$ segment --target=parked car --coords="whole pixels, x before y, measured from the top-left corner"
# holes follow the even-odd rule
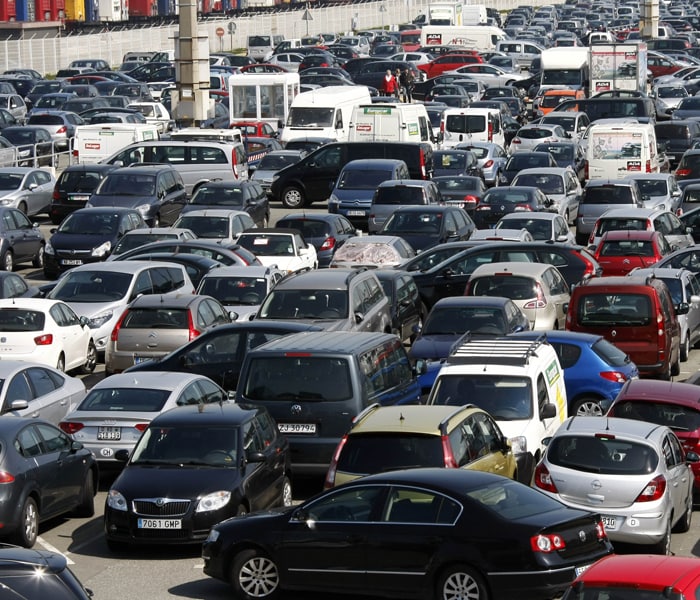
[[[557,166],[563,168],[568,167],[572,169],[583,186],[586,178],[585,157],[580,145],[576,142],[570,141],[568,142],[560,142],[544,143],[536,145],[533,149],[534,152],[549,152],[553,157]],[[516,159],[520,154],[516,154],[511,158]]]
[[[55,183],[55,179],[51,172],[47,170],[33,167],[16,167],[12,168],[0,168],[0,206],[16,208],[29,217],[46,211],[51,202],[51,197]]]
[[[269,201],[262,185],[256,181],[219,181],[205,182],[198,187],[192,197],[183,208],[182,212],[183,216],[192,211],[200,211],[208,209],[223,209],[247,212],[256,226],[262,228],[267,227],[269,223],[270,210]]]
[[[177,228],[189,229],[196,235],[196,239],[215,243],[228,244],[236,243],[242,232],[256,227],[249,213],[241,210],[223,209],[204,209],[200,210],[193,210],[181,215],[172,226]]]
[[[185,241],[195,239],[195,234],[189,229],[170,227],[161,227],[157,228],[135,229],[126,233],[114,247],[110,256],[115,257],[135,249],[141,248],[147,244],[160,241],[169,240]]]
[[[319,267],[328,267],[336,251],[350,238],[357,235],[357,231],[347,218],[340,214],[302,213],[300,214],[287,214],[276,222],[275,227],[293,229],[297,230],[308,244],[313,245],[316,250]]]
[[[509,185],[517,174],[523,169],[545,168],[558,167],[557,163],[553,155],[546,150],[532,150],[519,152],[510,156],[501,171],[499,185]]]
[[[572,169],[557,167],[541,167],[536,169],[523,169],[512,179],[510,186],[515,187],[525,186],[537,188],[544,192],[550,202],[547,210],[560,214],[569,225],[575,223],[581,198],[583,193],[580,183]]]
[[[158,242],[152,242],[125,252],[117,256],[110,256],[106,261],[132,260],[139,256],[161,253],[187,253],[200,255],[217,261],[225,266],[235,265],[244,266],[256,264],[261,264],[253,253],[236,244],[217,243],[218,241],[195,238],[196,239],[181,241],[177,240],[162,240]]]
[[[468,239],[476,227],[468,213],[461,208],[453,206],[430,205],[432,206],[409,206],[398,208],[384,224],[378,234],[385,235],[395,235],[403,238],[412,248],[418,252],[444,242]]]
[[[651,267],[666,255],[671,253],[671,248],[663,235],[657,231],[638,231],[608,230],[602,237],[596,248],[594,256],[603,270],[603,275],[628,275],[633,269]]]
[[[533,149],[537,145],[542,143],[563,142],[570,140],[570,135],[559,125],[542,125],[533,123],[525,125],[518,130],[515,136],[511,141],[508,150],[510,154],[512,154]]]
[[[27,120],[27,125],[38,125],[48,130],[51,136],[54,146],[56,152],[69,150],[72,138],[75,136],[75,127],[85,124],[82,118],[75,113],[64,111],[52,111],[50,112],[32,112]]]
[[[34,267],[40,268],[44,265],[45,249],[45,241],[37,223],[31,223],[25,214],[16,208],[0,206],[0,269],[7,271],[12,271],[16,265],[30,261]]]
[[[49,217],[54,225],[59,225],[65,216],[76,210],[85,206],[90,197],[107,173],[115,169],[115,165],[89,164],[73,164],[66,167],[56,179],[48,210]]]
[[[513,212],[505,215],[497,222],[493,232],[495,236],[502,230],[513,230],[524,229],[529,232],[535,241],[550,241],[560,243],[564,243],[575,244],[575,236],[570,230],[568,224],[560,214],[540,212],[532,212],[525,214],[518,212]]]
[[[379,234],[370,236],[357,236],[348,238],[341,248],[336,252],[329,266],[333,268],[356,268],[361,267],[378,268],[395,267],[416,255],[412,247],[401,237],[394,235],[385,235]]]
[[[477,155],[467,150],[450,149],[436,151],[433,156],[434,164],[434,177],[456,175],[482,177],[482,173],[478,163]]]
[[[2,136],[18,148],[18,157],[20,166],[36,167],[45,166],[53,166],[56,161],[53,141],[49,132],[46,128],[36,125],[24,125],[20,126],[5,127],[2,131]]]
[[[481,171],[481,175],[486,185],[490,186],[499,185],[501,172],[507,162],[508,158],[502,146],[494,142],[486,142],[472,141],[459,144],[454,149],[462,149],[470,151],[476,156],[478,166]]]
[[[290,273],[314,269],[318,268],[318,262],[314,246],[306,242],[297,230],[291,229],[262,228],[243,232],[237,240],[240,245],[256,255],[263,265],[274,265],[284,271]]]
[[[0,271],[0,298],[27,298],[40,297],[41,292],[38,286],[30,285],[20,274],[4,271]]]
[[[504,215],[514,213],[548,211],[553,203],[542,190],[534,186],[520,186],[516,187],[506,186],[500,186],[489,189],[484,195],[472,214],[475,225],[480,229],[493,228]]]

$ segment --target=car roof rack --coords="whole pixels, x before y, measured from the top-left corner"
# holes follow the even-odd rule
[[[466,341],[453,349],[447,360],[448,364],[458,364],[462,365],[469,364],[495,364],[521,366],[528,364],[531,356],[537,356],[537,350],[544,344],[549,344],[545,334],[534,340],[516,340],[509,338],[500,338],[489,340],[474,340]]]

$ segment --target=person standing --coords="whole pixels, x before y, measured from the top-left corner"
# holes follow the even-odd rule
[[[402,85],[405,89],[405,101],[411,104],[412,100],[412,93],[415,81],[414,75],[411,69],[405,68],[402,74],[404,81]]]
[[[390,69],[387,69],[385,76],[383,80],[382,91],[386,96],[395,96],[398,91],[398,83],[395,78]]]

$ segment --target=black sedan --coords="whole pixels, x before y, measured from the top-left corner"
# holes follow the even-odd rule
[[[456,175],[445,175],[441,176],[433,177],[433,181],[437,184],[445,203],[463,208],[471,215],[488,189],[482,178],[478,176]]]
[[[457,207],[436,205],[428,206],[407,206],[398,208],[386,221],[379,235],[395,235],[403,238],[416,252],[421,251],[441,243],[468,239],[476,227],[468,214],[464,209]]]
[[[546,150],[519,152],[510,156],[501,172],[499,183],[501,185],[509,185],[514,178],[521,170],[530,168],[551,167],[556,167],[558,166],[553,154]]]
[[[222,325],[204,333],[178,349],[160,358],[141,362],[127,369],[128,372],[141,371],[184,371],[207,376],[226,390],[235,390],[237,385],[242,363],[247,351],[261,344],[291,333],[306,331],[318,331],[322,329],[312,325],[280,321],[265,320],[265,321],[251,321]]]
[[[229,209],[247,212],[258,227],[268,227],[270,212],[269,200],[262,186],[258,181],[245,180],[243,181],[213,181],[204,183],[198,187],[192,197],[182,211],[183,215],[195,210],[214,209]]]
[[[522,211],[547,211],[553,202],[538,187],[524,186],[512,187],[508,186],[501,186],[487,190],[471,216],[479,229],[493,228],[504,215]]]
[[[229,517],[280,506],[291,506],[292,498],[289,447],[286,437],[279,434],[276,425],[265,408],[229,403],[179,407],[164,413],[152,420],[135,447],[130,458],[126,449],[116,451],[116,459],[128,462],[109,490],[105,507],[104,524],[107,544],[113,551],[127,544],[190,544],[205,539],[211,527]]]
[[[98,478],[98,468],[93,454],[53,425],[45,421],[32,418],[5,417],[0,420],[0,444],[3,450],[0,460],[0,470],[3,484],[0,488],[0,520],[3,524],[2,535],[17,544],[26,547],[32,547],[36,540],[40,522],[75,510],[80,516],[91,517],[94,513],[94,499]]]
[[[31,262],[34,267],[42,268],[44,264],[45,239],[37,224],[33,224],[21,210],[9,207],[0,207],[0,269],[7,271],[12,271],[15,265],[20,263]]]
[[[333,593],[340,589],[347,593],[413,598],[471,598],[475,600],[516,597],[524,600],[559,596],[582,570],[612,551],[599,515],[570,508],[521,483],[488,473],[463,469],[411,469],[364,477],[316,496],[302,505],[254,516],[230,519],[214,526],[203,546],[204,573],[231,584],[238,599],[269,600],[286,589]]]

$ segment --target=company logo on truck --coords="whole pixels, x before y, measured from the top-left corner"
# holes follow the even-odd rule
[[[429,33],[427,34],[426,35],[426,45],[441,45],[442,43],[442,34],[440,33]]]
[[[95,150],[99,150],[101,148],[101,144],[98,142],[91,143],[89,142],[85,144],[85,149]]]

